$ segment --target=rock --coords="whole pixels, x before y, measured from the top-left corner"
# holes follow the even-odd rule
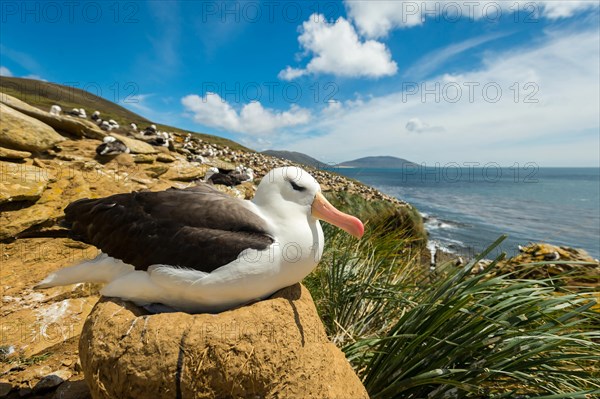
[[[168,172],[161,176],[166,179],[178,181],[188,182],[196,180],[203,178],[210,167],[207,165],[197,165],[191,164],[186,161],[180,161],[175,163],[170,167]]]
[[[151,315],[132,304],[121,300],[104,298],[99,301],[86,321],[80,338],[79,351],[85,377],[94,398],[174,398],[178,397],[215,398],[233,397],[250,398],[276,397],[285,398],[368,398],[366,391],[341,351],[329,341],[310,295],[300,283],[277,292],[269,299],[215,315],[211,314],[164,313]]]
[[[26,158],[28,158],[32,155],[30,152],[24,151],[20,151],[8,149],[9,148],[0,147],[0,158],[14,160],[22,160]]]
[[[174,162],[175,160],[176,159],[172,156],[168,154],[161,153],[157,156],[156,160],[159,162],[168,163]]]
[[[21,165],[0,161],[0,204],[8,202],[23,201],[35,201],[39,199],[46,188],[48,184],[49,180],[44,169],[31,165]]]
[[[154,154],[158,152],[153,146],[140,140],[128,137],[115,133],[111,133],[111,137],[112,136],[122,141],[130,150],[131,154]]]
[[[0,382],[0,398],[4,398],[8,396],[12,389],[12,385],[9,383],[4,382]]]
[[[597,284],[597,277],[600,270],[600,264],[597,260],[592,258],[585,250],[553,245],[544,243],[535,243],[524,247],[520,247],[520,253],[513,257],[498,263],[497,267],[492,270],[491,275],[511,272],[515,278],[521,278],[542,279],[566,273],[570,273],[569,279],[575,280],[580,282],[593,283]],[[546,264],[533,268],[522,265],[538,262],[555,262]],[[565,262],[584,262],[589,264],[563,263]]]
[[[60,385],[54,394],[53,399],[86,399],[91,398],[91,396],[89,388],[84,380],[78,380],[74,381],[67,381]]]
[[[67,380],[72,376],[72,373],[66,370],[58,370],[46,376],[39,381],[33,388],[33,393],[41,393],[46,392],[58,386]]]
[[[244,193],[244,199],[245,199],[249,200],[253,198],[256,191],[256,186],[251,182],[243,182],[242,184],[236,187],[237,188]]]
[[[0,102],[20,112],[38,120],[60,132],[62,132],[79,137],[84,137],[101,140],[107,135],[95,124],[85,119],[66,116],[53,115],[32,106],[16,98],[4,93],[0,92]]]
[[[149,176],[153,178],[157,178],[165,173],[169,170],[168,166],[161,165],[157,165],[157,166],[150,167],[145,169],[146,173]]]
[[[229,170],[235,170],[236,165],[232,163],[224,161],[219,159],[215,159],[208,163],[209,166],[216,167],[219,169],[228,171]]]
[[[138,154],[134,156],[133,159],[135,163],[153,163],[155,159],[154,156],[153,156],[149,154]]]
[[[48,149],[65,139],[49,126],[35,119],[9,107],[4,104],[0,103],[0,121],[1,125],[0,134],[0,145],[14,149],[32,152],[40,152]]]

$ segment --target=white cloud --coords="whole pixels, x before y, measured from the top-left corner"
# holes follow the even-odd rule
[[[22,77],[24,78],[36,80],[47,82],[47,80],[42,78],[41,76],[35,74],[32,74],[28,75]]]
[[[600,2],[596,1],[575,0],[563,1],[504,1],[498,0],[462,1],[428,1],[400,0],[356,1],[346,0],[345,4],[349,18],[353,21],[362,35],[371,38],[379,38],[387,36],[389,32],[397,28],[409,28],[423,24],[427,19],[442,18],[448,22],[453,22],[461,18],[467,18],[478,19],[485,18],[491,21],[497,21],[503,18],[513,20],[512,13],[518,10],[522,18],[526,18],[532,22],[541,17],[553,19],[570,17],[580,12],[599,8]]]
[[[341,102],[334,100],[329,100],[326,107],[322,110],[323,113],[331,115],[338,113],[342,110],[343,107]]]
[[[367,77],[374,78],[393,75],[397,72],[397,65],[391,58],[391,53],[383,43],[372,40],[361,41],[353,26],[345,19],[341,17],[332,23],[327,22],[324,16],[319,14],[313,14],[308,20],[303,23],[298,41],[306,54],[311,54],[312,58],[304,69],[299,69],[288,67],[280,72],[279,77],[283,79],[290,80],[306,74],[312,74],[327,73],[339,76],[354,77]]]
[[[600,2],[587,0],[583,1],[576,0],[562,1],[550,1],[538,2],[542,4],[544,16],[550,19],[566,18],[571,17],[579,12],[591,10],[600,6]]]
[[[12,77],[13,75],[11,71],[6,67],[2,66],[0,66],[0,76]]]
[[[283,80],[287,80],[288,81],[293,80],[306,74],[307,72],[306,70],[294,68],[288,66],[278,74],[278,78]]]
[[[263,107],[260,102],[251,102],[244,105],[239,113],[228,103],[217,94],[208,92],[203,98],[197,95],[190,95],[183,97],[181,101],[185,108],[192,113],[193,120],[200,124],[239,133],[267,135],[279,129],[306,124],[310,121],[311,117],[310,111],[293,104],[288,111],[279,111]]]
[[[348,16],[352,19],[362,35],[373,38],[386,37],[388,32],[398,27],[411,27],[421,25],[423,20],[421,5],[429,2],[419,2],[409,1],[392,0],[388,1],[378,1],[374,2],[366,1],[345,1]]]
[[[262,137],[249,136],[245,136],[240,139],[241,144],[249,148],[255,149],[257,151],[264,151],[269,149],[273,149],[273,143],[269,140]]]
[[[407,123],[405,127],[407,131],[416,133],[433,132],[439,132],[444,130],[443,127],[437,126],[431,126],[427,123],[418,118],[411,118]]]
[[[404,87],[403,91],[365,100],[351,109],[343,108],[333,116],[322,114],[312,127],[309,136],[286,144],[286,149],[304,152],[324,161],[342,161],[369,155],[394,155],[430,165],[436,162],[496,162],[504,164],[535,162],[542,166],[596,166],[600,157],[599,114],[600,104],[598,71],[600,67],[600,32],[596,30],[578,32],[560,30],[549,33],[534,46],[494,53],[487,53],[481,68],[458,75],[445,75],[423,82],[419,92],[412,94],[414,87]],[[413,120],[415,129],[421,126],[443,126],[443,130],[417,134],[406,131],[407,121],[417,117],[422,125]],[[496,88],[502,89],[502,94],[496,99]]]
[[[427,54],[423,57],[415,62],[403,75],[415,79],[420,79],[435,71],[438,67],[442,65],[447,61],[466,51],[486,43],[505,36],[508,34],[506,33],[494,33],[468,39],[461,42],[452,44],[444,48],[436,50]]]

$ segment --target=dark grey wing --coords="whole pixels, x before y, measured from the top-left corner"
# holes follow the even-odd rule
[[[73,202],[65,208],[65,221],[78,238],[95,246],[111,256],[133,265],[138,270],[145,270],[153,264],[164,264],[189,268],[209,272],[236,259],[242,251],[249,248],[263,250],[273,243],[273,239],[268,233],[264,220],[243,206],[240,200],[230,197],[207,185],[203,184],[183,190],[171,189],[160,192],[137,192],[115,195],[99,199],[84,199]]]

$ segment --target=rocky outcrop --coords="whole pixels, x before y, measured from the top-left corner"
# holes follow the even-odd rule
[[[38,167],[32,165],[27,167],[17,164],[0,161],[0,205],[6,202],[31,201],[35,201],[39,199],[48,184],[48,180],[44,174],[44,170]]]
[[[0,92],[0,103],[4,104],[20,112],[38,120],[56,130],[76,137],[84,137],[101,140],[107,135],[95,124],[85,119],[68,116],[53,115],[32,106],[16,98],[4,93]]]
[[[56,144],[66,139],[48,125],[36,119],[22,113],[0,102],[0,145],[13,149],[34,152],[41,152],[51,148]]]
[[[22,160],[28,158],[32,155],[30,152],[24,151],[19,151],[6,148],[2,147],[0,147],[0,159],[18,160]]]
[[[298,284],[275,293],[272,298],[216,315],[176,313],[149,314],[130,303],[118,300],[102,299],[92,311],[82,330],[79,351],[85,376],[94,398],[223,398],[227,397],[246,398],[368,398],[367,393],[342,353],[327,337],[310,295],[304,287]]]
[[[569,274],[570,278],[581,283],[592,283],[597,284],[600,273],[600,264],[598,260],[591,257],[585,250],[561,246],[556,246],[545,243],[535,243],[520,248],[520,253],[513,257],[498,263],[497,267],[491,272],[494,274],[504,274],[510,272],[514,278],[541,279],[545,279],[554,276]],[[544,264],[533,267],[527,265],[540,262],[544,262]]]
[[[137,139],[131,138],[115,133],[111,133],[111,136],[115,137],[121,141],[130,149],[131,153],[136,154],[154,154],[158,152],[156,148],[149,144]]]

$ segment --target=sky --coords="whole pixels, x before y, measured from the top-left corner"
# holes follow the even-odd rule
[[[366,156],[391,155],[429,166],[453,164],[567,166],[600,167],[600,1],[244,1],[80,1],[4,1],[0,3],[0,75],[34,78],[85,89],[121,105],[153,121],[195,131],[227,137],[256,150],[281,149],[303,152],[329,164]]]

